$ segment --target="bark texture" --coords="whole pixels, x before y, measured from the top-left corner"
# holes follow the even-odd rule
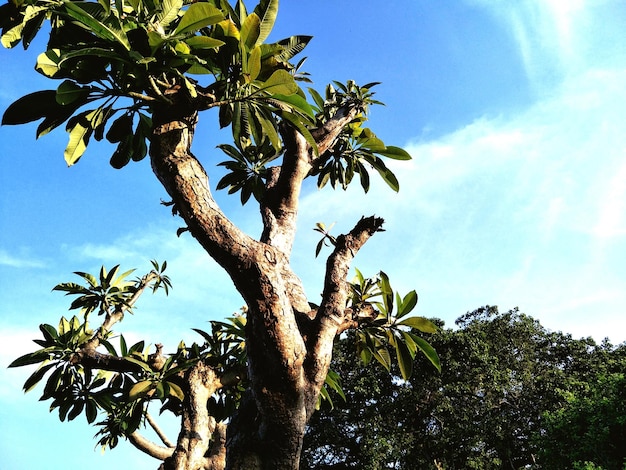
[[[265,196],[260,208],[264,227],[259,239],[254,239],[237,228],[219,208],[212,196],[206,171],[191,151],[198,106],[181,98],[175,105],[154,109],[150,154],[153,171],[164,186],[192,235],[229,275],[248,306],[246,340],[250,385],[237,413],[231,420],[225,438],[207,412],[206,403],[219,381],[212,369],[200,366],[191,372],[193,385],[182,419],[182,430],[175,448],[165,460],[164,469],[203,469],[207,468],[292,470],[298,468],[305,426],[313,412],[330,363],[333,339],[354,320],[346,306],[349,292],[346,278],[351,260],[369,237],[381,228],[383,220],[373,217],[361,219],[350,233],[338,237],[336,247],[327,262],[322,301],[318,310],[311,310],[301,282],[290,266],[289,260],[295,235],[301,184],[317,163],[314,151],[300,133],[288,125],[283,125],[281,132],[285,150],[281,166],[270,169]],[[323,126],[312,131],[321,155],[332,146],[341,131],[356,115],[356,110],[346,106]]]

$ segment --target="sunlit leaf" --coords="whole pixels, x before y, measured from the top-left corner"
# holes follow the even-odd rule
[[[291,74],[284,70],[276,70],[263,84],[261,90],[272,94],[287,95],[292,95],[297,92],[299,88]]]
[[[260,34],[260,19],[255,13],[251,13],[253,14],[248,15],[242,25],[240,32],[240,42],[244,45],[247,50],[251,50],[256,44]]]
[[[89,28],[94,34],[103,39],[114,41],[120,44],[130,51],[131,49],[130,43],[118,18],[114,14],[107,15],[103,8],[100,4],[89,2],[64,2],[67,14]]]
[[[256,45],[263,43],[268,37],[272,30],[277,16],[279,0],[261,0],[254,11],[260,19],[260,30],[259,35],[256,41]]]
[[[221,22],[224,18],[222,12],[214,6],[205,2],[191,4],[183,16],[174,33],[176,34],[191,33],[207,26]]]
[[[401,148],[393,146],[386,146],[384,150],[377,150],[376,153],[380,154],[392,159],[399,160],[409,160],[412,158],[408,152]]]
[[[401,318],[413,310],[417,303],[418,299],[417,292],[414,290],[405,295],[406,296],[398,303],[397,310],[397,318]]]
[[[178,17],[178,14],[184,4],[183,0],[163,0],[160,2],[161,6],[161,11],[157,15],[157,19],[158,25],[163,28],[167,27],[170,23]]]
[[[145,394],[149,391],[154,387],[154,383],[149,380],[144,380],[134,384],[129,391],[129,400],[134,400],[140,397]]]
[[[398,325],[402,325],[411,327],[426,333],[434,333],[438,331],[437,326],[429,320],[423,317],[410,317],[398,322]]]
[[[441,366],[439,357],[437,353],[433,347],[429,343],[423,339],[419,337],[415,336],[414,339],[416,343],[419,348],[434,366],[436,367],[439,372],[441,372]]]
[[[226,43],[218,39],[204,36],[192,36],[184,41],[193,49],[215,49],[220,47]]]

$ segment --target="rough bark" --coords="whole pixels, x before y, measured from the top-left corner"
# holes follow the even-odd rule
[[[305,425],[311,415],[328,369],[334,336],[353,320],[346,306],[349,291],[346,279],[350,262],[364,242],[382,226],[382,219],[372,218],[362,219],[349,234],[340,237],[327,265],[322,304],[318,311],[311,311],[301,282],[288,264],[295,233],[301,184],[317,163],[313,149],[295,129],[285,124],[281,130],[285,151],[281,166],[271,169],[261,210],[264,228],[258,241],[243,233],[222,212],[211,195],[207,173],[190,150],[197,119],[197,105],[179,98],[174,106],[155,107],[153,115],[154,128],[150,151],[152,168],[174,202],[177,211],[186,223],[190,232],[210,255],[226,270],[248,306],[246,340],[250,386],[237,413],[230,422],[226,438],[226,469],[298,469]],[[198,369],[206,387],[196,391],[197,406],[189,407],[189,414],[183,417],[183,431],[172,456],[166,460],[164,468],[186,469],[209,468],[209,438],[216,425],[206,413],[206,400],[215,389],[211,390],[214,373],[211,369]],[[356,111],[348,107],[319,129],[313,131],[321,153],[330,148],[344,126],[354,118]]]

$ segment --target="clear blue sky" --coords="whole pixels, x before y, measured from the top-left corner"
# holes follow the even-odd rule
[[[318,91],[330,80],[382,81],[377,97],[387,105],[372,109],[371,126],[388,144],[404,146],[414,159],[394,165],[402,187],[398,195],[378,184],[364,197],[358,187],[345,193],[308,187],[302,202],[300,229],[293,262],[305,283],[312,301],[321,289],[323,259],[314,259],[315,234],[311,229],[316,221],[336,222],[336,232],[348,230],[361,215],[378,214],[386,219],[386,232],[376,235],[359,255],[356,264],[367,275],[383,269],[402,293],[415,288],[420,296],[417,314],[444,319],[450,327],[457,316],[488,303],[505,310],[517,306],[551,329],[618,342],[626,340],[626,9],[621,0],[460,0],[447,2],[400,0],[390,2],[282,0],[274,40],[297,33],[315,36],[304,55]],[[68,136],[61,130],[35,141],[35,125],[0,128],[0,194],[0,469],[156,468],[156,461],[142,457],[126,443],[103,455],[94,449],[93,430],[81,418],[66,425],[47,412],[49,404],[37,402],[39,389],[24,396],[19,388],[30,371],[5,369],[12,359],[33,349],[39,323],[55,323],[66,311],[66,298],[49,291],[56,283],[71,280],[72,270],[93,271],[103,264],[148,270],[150,259],[168,260],[174,285],[172,295],[143,299],[136,314],[122,324],[126,336],[175,346],[179,339],[195,340],[191,329],[237,310],[242,303],[225,277],[187,235],[176,239],[175,230],[180,224],[159,201],[166,196],[145,161],[117,171],[109,167],[110,145],[94,145],[74,168],[66,168],[62,154]],[[56,86],[33,71],[37,43],[29,51],[0,49],[0,112],[25,93]],[[208,166],[223,159],[215,145],[228,141],[228,134],[216,132],[216,115],[206,114],[194,150]],[[218,193],[219,201],[234,220],[256,236],[260,226],[254,206],[241,210],[237,200]]]

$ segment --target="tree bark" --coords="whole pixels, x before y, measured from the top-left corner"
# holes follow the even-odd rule
[[[346,306],[349,292],[346,278],[351,260],[367,239],[381,227],[383,219],[362,219],[348,235],[338,237],[338,243],[327,264],[323,298],[320,309],[311,311],[301,282],[288,264],[295,233],[301,184],[317,162],[312,148],[294,128],[284,124],[281,130],[285,150],[281,167],[271,168],[265,198],[260,205],[264,229],[258,241],[240,231],[222,212],[212,197],[206,172],[190,150],[198,114],[193,103],[178,96],[174,106],[155,107],[153,114],[153,133],[150,150],[152,168],[174,202],[177,211],[186,223],[190,232],[204,248],[228,273],[247,305],[246,343],[250,386],[238,410],[229,423],[226,439],[226,468],[235,470],[244,469],[298,470],[305,427],[313,411],[329,367],[334,337],[348,322]],[[166,464],[177,461],[177,465],[164,467],[191,470],[208,467],[210,425],[197,423],[206,420],[206,400],[210,391],[207,386],[196,408],[190,408],[191,415],[183,418],[183,432],[197,432],[201,436],[180,436],[176,450]],[[321,153],[330,148],[344,126],[354,118],[355,111],[348,107],[320,128],[313,131]],[[213,375],[211,370],[198,370],[198,374]],[[204,409],[199,405],[204,400]]]

